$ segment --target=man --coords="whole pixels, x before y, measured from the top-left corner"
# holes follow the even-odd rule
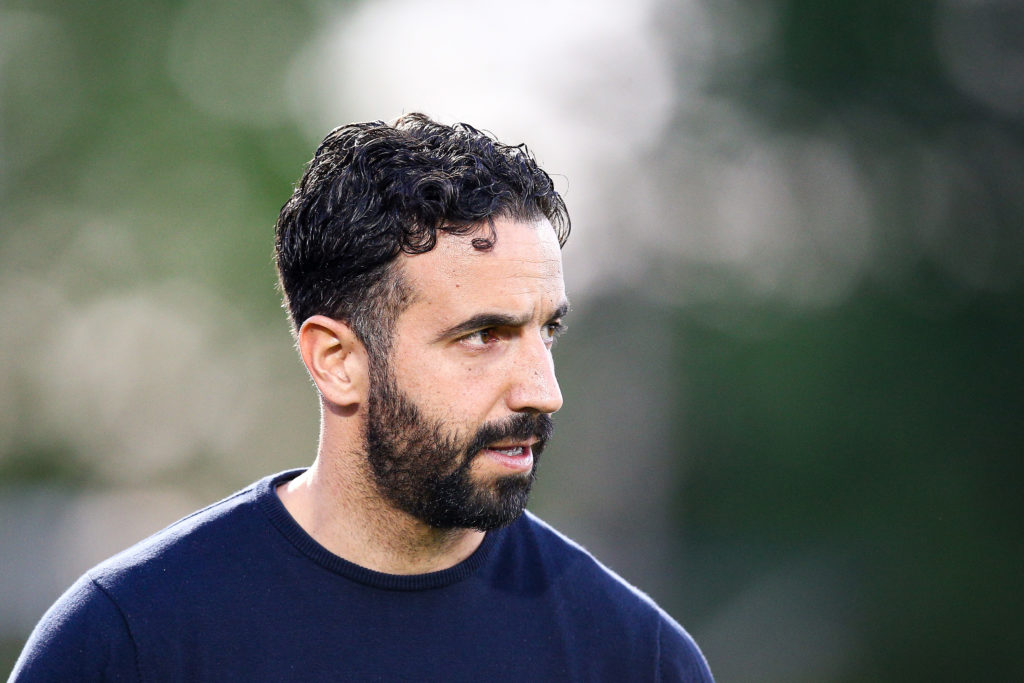
[[[506,146],[467,125],[443,126],[421,115],[407,115],[390,126],[379,122],[340,127],[325,138],[276,224],[275,258],[301,357],[321,396],[322,416],[318,455],[309,469],[276,474],[179,522],[85,574],[48,612],[25,647],[13,680],[181,680],[708,681],[712,678],[699,651],[684,630],[649,600],[523,508],[561,397],[550,352],[567,310],[560,251],[570,229],[566,209],[549,178],[523,147]]]

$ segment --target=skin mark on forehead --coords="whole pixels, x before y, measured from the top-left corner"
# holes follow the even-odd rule
[[[530,272],[523,275],[553,276],[561,274],[562,267],[561,250],[553,229],[546,219],[528,222],[520,221],[508,221],[499,219],[494,227],[493,246],[489,249],[477,249],[472,243],[479,236],[476,232],[464,235],[439,234],[435,250],[441,262],[439,266],[450,275],[456,275],[470,265],[476,263],[492,263],[497,267],[512,262]]]

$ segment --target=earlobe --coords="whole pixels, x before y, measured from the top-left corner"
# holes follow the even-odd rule
[[[306,320],[298,332],[298,346],[303,362],[323,398],[328,402],[341,408],[357,406],[365,400],[368,383],[368,358],[365,348],[350,327],[345,322],[320,315],[315,315]]]

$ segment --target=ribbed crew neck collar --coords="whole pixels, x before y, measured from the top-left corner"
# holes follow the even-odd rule
[[[317,542],[297,523],[287,510],[276,493],[276,486],[301,474],[305,468],[282,472],[265,478],[256,483],[255,492],[256,502],[277,529],[298,549],[313,561],[331,571],[353,581],[379,589],[399,591],[412,591],[438,588],[455,583],[471,576],[487,559],[497,537],[503,530],[487,532],[479,547],[466,559],[455,566],[440,571],[414,575],[389,574],[372,570],[358,565],[332,553]]]

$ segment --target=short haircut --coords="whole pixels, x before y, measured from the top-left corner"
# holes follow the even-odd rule
[[[547,173],[541,169],[525,145],[507,145],[465,123],[447,126],[416,113],[402,116],[390,125],[380,121],[341,126],[328,134],[318,148],[294,192],[281,210],[275,229],[275,259],[284,300],[295,332],[309,316],[320,314],[347,322],[373,356],[387,354],[394,322],[410,300],[410,293],[393,264],[400,253],[421,254],[434,249],[438,231],[462,235],[472,234],[487,224],[491,229],[471,241],[475,248],[485,250],[493,246],[495,217],[531,221],[546,217],[554,228],[560,245],[564,245],[571,227],[567,209]]]

